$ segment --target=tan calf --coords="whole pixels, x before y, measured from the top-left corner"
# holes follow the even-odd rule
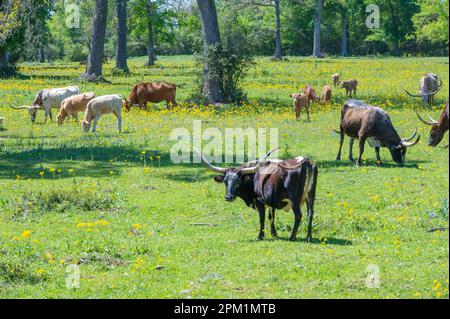
[[[77,121],[77,116],[79,112],[82,112],[86,110],[87,104],[96,96],[92,91],[88,93],[80,94],[69,97],[63,100],[60,110],[57,116],[57,121],[58,125],[61,125],[67,117],[72,116]]]
[[[334,87],[337,87],[339,83],[340,75],[337,73],[336,73],[332,75],[332,79]]]
[[[357,92],[358,81],[354,79],[351,79],[351,80],[340,82],[340,87],[345,89],[347,97],[353,97]]]
[[[330,86],[324,86],[322,94],[322,104],[324,104],[328,103],[331,99],[332,95],[332,90]]]
[[[308,101],[318,102],[320,100],[316,93],[314,89],[311,85],[306,85],[303,93],[307,95],[308,99]]]
[[[309,108],[309,100],[308,95],[304,93],[299,93],[301,94],[296,93],[296,94],[289,95],[292,99],[297,121],[301,120],[300,119],[300,115],[303,108],[306,112],[307,113],[308,121],[310,121]]]
[[[122,97],[118,95],[106,95],[104,96],[96,97],[89,102],[86,109],[85,118],[82,122],[82,126],[85,133],[89,132],[92,122],[94,122],[92,132],[96,131],[97,122],[101,115],[113,113],[117,117],[118,123],[118,131],[121,132],[122,120],[121,112],[123,103]]]

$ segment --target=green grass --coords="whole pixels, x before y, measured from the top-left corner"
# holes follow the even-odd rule
[[[5,117],[5,131],[0,132],[0,298],[320,298],[448,298],[449,242],[448,231],[429,232],[431,228],[448,227],[448,149],[428,148],[425,142],[429,128],[418,122],[414,110],[418,102],[405,97],[401,89],[405,86],[414,90],[421,75],[430,71],[448,79],[448,58],[363,59],[328,59],[320,60],[291,58],[289,62],[277,63],[261,57],[244,84],[250,99],[249,106],[220,109],[197,107],[167,111],[160,105],[147,112],[134,111],[124,114],[124,132],[118,135],[113,115],[100,118],[97,135],[83,134],[79,123],[68,123],[58,128],[55,123],[42,124],[44,113],[38,112],[38,124],[31,126],[27,113],[8,109],[7,102],[22,105],[30,104],[38,89],[78,84],[83,91],[94,90],[98,95],[110,93],[128,94],[133,84],[142,80],[163,80],[180,84],[177,100],[184,101],[194,86],[194,66],[191,57],[161,57],[156,68],[143,68],[144,59],[130,60],[131,77],[112,77],[112,62],[105,68],[105,76],[112,83],[97,85],[77,82],[75,78],[83,72],[83,65],[63,63],[39,65],[21,64],[22,77],[0,80],[0,116]],[[302,226],[297,242],[288,242],[294,214],[280,211],[276,214],[279,239],[256,240],[259,225],[257,213],[246,207],[241,200],[229,204],[223,200],[224,190],[201,165],[175,165],[170,161],[169,152],[174,142],[169,140],[171,130],[178,127],[191,128],[194,119],[204,120],[203,127],[255,127],[279,129],[281,154],[308,155],[320,166],[312,245],[306,243],[306,222]],[[334,102],[327,108],[313,106],[312,123],[295,121],[288,96],[308,82],[319,88],[331,81],[331,74],[338,71],[345,77],[360,80],[360,98],[387,109],[400,134],[408,137],[417,126],[423,137],[420,145],[408,150],[406,167],[396,167],[385,149],[381,151],[385,167],[376,167],[374,150],[366,148],[364,165],[361,169],[345,161],[335,162],[339,138],[332,130],[339,126],[339,109],[344,98],[341,91],[334,91]],[[78,263],[81,274],[81,288],[66,289],[66,266]],[[366,287],[366,269],[372,263],[380,268],[381,285],[377,290]],[[432,113],[436,118],[448,94],[447,81],[439,96],[438,105]],[[347,157],[347,142],[342,157]],[[448,134],[442,144],[448,144]]]

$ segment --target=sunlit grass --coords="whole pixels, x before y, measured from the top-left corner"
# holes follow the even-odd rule
[[[186,100],[194,86],[194,64],[190,57],[161,57],[156,68],[144,68],[144,59],[134,59],[129,62],[132,73],[130,77],[112,77],[112,62],[105,67],[105,76],[112,84],[92,84],[77,82],[75,78],[85,70],[82,65],[66,63],[21,65],[22,78],[0,80],[0,117],[5,117],[5,131],[0,132],[0,297],[136,298],[273,297],[287,298],[344,297],[393,298],[448,298],[448,230],[435,230],[448,227],[448,150],[441,147],[430,149],[424,141],[430,129],[419,122],[414,111],[418,104],[404,95],[402,87],[416,88],[418,80],[425,72],[434,72],[448,79],[448,59],[328,59],[317,61],[307,58],[290,58],[289,62],[273,63],[267,58],[261,58],[244,83],[250,99],[243,107],[191,107],[185,104],[174,110],[165,110],[162,105],[152,107],[151,111],[134,111],[124,114],[123,134],[117,134],[114,116],[105,116],[100,119],[97,135],[83,134],[80,123],[69,122],[58,128],[54,122],[43,125],[43,112],[38,113],[37,125],[31,125],[26,112],[9,110],[7,102],[27,106],[40,88],[77,84],[84,91],[95,91],[97,95],[115,93],[127,95],[135,82],[163,80],[179,84],[178,101]],[[224,203],[224,187],[214,182],[211,175],[198,165],[175,165],[170,161],[169,152],[174,142],[169,140],[171,130],[182,126],[192,131],[192,120],[203,120],[203,128],[216,127],[223,131],[227,127],[277,127],[280,135],[280,154],[307,155],[318,163],[319,177],[313,244],[305,244],[306,228],[302,227],[298,242],[287,242],[293,223],[293,214],[280,211],[277,215],[278,239],[267,238],[264,242],[255,242],[258,231],[258,215],[240,201]],[[408,151],[406,167],[396,167],[385,149],[381,154],[386,167],[376,167],[374,151],[367,146],[362,169],[346,162],[335,162],[339,137],[332,131],[339,126],[339,109],[344,99],[342,91],[334,91],[334,103],[325,107],[313,105],[312,123],[296,121],[288,96],[308,83],[320,91],[322,86],[330,83],[333,72],[341,72],[343,79],[356,78],[360,83],[360,97],[388,110],[400,134],[408,137],[418,126],[423,142]],[[66,266],[78,264],[81,272],[81,289],[66,289]],[[381,287],[370,290],[365,284],[367,267],[373,263],[380,268]],[[448,96],[448,83],[439,95],[434,118]],[[447,135],[441,145],[449,144]],[[345,143],[343,158],[348,157]]]

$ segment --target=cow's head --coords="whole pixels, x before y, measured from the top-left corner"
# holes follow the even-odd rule
[[[18,107],[10,105],[10,107],[16,110],[20,110],[25,109],[27,110],[30,116],[31,122],[34,123],[35,123],[37,112],[38,111],[40,107],[36,105],[28,106],[18,106]]]
[[[82,123],[82,127],[84,132],[87,133],[89,132],[91,126],[91,122],[89,122],[85,120],[83,120]]]
[[[252,178],[252,174],[255,174],[259,170],[260,162],[265,162],[270,155],[279,148],[276,148],[267,153],[262,160],[257,161],[247,166],[236,168],[223,168],[212,165],[199,151],[195,149],[195,150],[201,157],[202,161],[207,168],[211,171],[220,174],[216,176],[215,175],[214,180],[219,183],[225,183],[226,191],[225,200],[230,202],[235,200],[239,194],[241,190],[241,186],[247,182]]]
[[[402,139],[398,145],[390,147],[389,148],[392,158],[399,166],[403,166],[405,162],[406,153],[408,147],[412,147],[416,145],[420,140],[420,134],[414,142],[411,142],[417,134],[417,128],[414,133],[411,137],[404,139]]]
[[[124,99],[123,103],[122,104],[123,107],[125,108],[126,112],[129,112],[131,108],[131,101],[127,99]]]
[[[429,140],[428,141],[428,145],[432,147],[436,147],[442,140],[444,136],[445,132],[440,126],[438,122],[436,121],[428,114],[428,116],[430,120],[428,121],[425,120],[420,116],[418,112],[416,112],[417,115],[420,120],[421,121],[425,124],[432,126],[430,132]]]

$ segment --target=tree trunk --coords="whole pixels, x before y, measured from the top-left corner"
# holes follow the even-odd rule
[[[197,0],[197,3],[200,10],[204,46],[205,52],[212,46],[220,44],[220,33],[219,28],[216,8],[214,0]],[[210,71],[211,67],[207,60],[204,65],[203,86],[203,94],[209,103],[219,103],[223,101],[223,95],[221,91],[221,79],[210,75]]]
[[[0,71],[3,67],[4,69],[7,65],[8,64],[7,53],[0,48]]]
[[[107,18],[107,6],[108,0],[95,0],[95,6],[94,10],[93,23],[92,36],[86,70],[85,77],[88,81],[94,81],[102,77],[102,66],[104,55],[104,46],[106,30]]]
[[[147,0],[147,4],[146,9],[147,7],[148,25],[148,48],[147,46],[148,59],[147,66],[152,66],[155,64],[156,58],[156,54],[154,49],[154,45],[153,24],[152,4],[150,0]]]
[[[118,22],[117,37],[116,60],[116,68],[124,71],[128,73],[129,71],[127,63],[127,13],[126,4],[127,6],[126,0],[117,0],[117,14]]]
[[[276,24],[276,46],[274,56],[275,59],[281,60],[282,58],[282,50],[281,31],[280,11],[280,0],[275,0],[275,4]]]
[[[342,19],[342,34],[341,51],[341,55],[345,57],[348,56],[349,56],[349,48],[348,30],[348,24],[347,15],[345,11],[342,11],[341,17]]]
[[[39,61],[40,63],[44,63],[45,61],[45,50],[43,44],[41,44],[39,55]]]
[[[315,17],[314,34],[313,55],[313,57],[319,58],[322,57],[321,50],[321,21],[323,6],[323,0],[316,0],[316,10]]]
[[[400,54],[399,42],[398,27],[398,23],[397,21],[398,17],[395,13],[394,11],[394,7],[391,1],[389,0],[388,0],[390,15],[391,15],[391,19],[393,31],[393,45],[392,54],[395,56],[399,56]]]

